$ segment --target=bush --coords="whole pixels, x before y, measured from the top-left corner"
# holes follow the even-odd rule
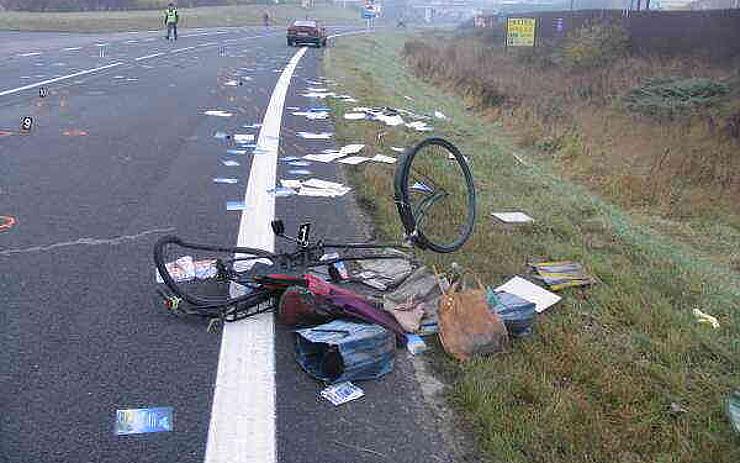
[[[592,23],[584,25],[569,35],[562,45],[560,52],[560,61],[569,68],[591,68],[601,66],[626,55],[629,41],[626,31],[620,26],[611,24]]]
[[[669,77],[648,79],[643,85],[628,92],[622,100],[628,110],[641,114],[661,118],[671,118],[695,113],[699,109],[708,107],[717,103],[722,96],[730,92],[730,88],[725,84],[702,78],[688,78]]]

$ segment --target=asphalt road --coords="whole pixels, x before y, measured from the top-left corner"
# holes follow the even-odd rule
[[[220,335],[207,333],[205,323],[171,317],[153,303],[152,243],[167,232],[195,241],[235,244],[240,213],[225,210],[225,201],[242,199],[249,180],[251,154],[238,157],[239,167],[224,167],[224,142],[213,137],[216,131],[255,133],[242,126],[261,122],[278,76],[297,49],[285,47],[284,31],[252,28],[184,30],[176,43],[168,43],[157,33],[96,35],[1,33],[0,68],[0,158],[0,214],[17,218],[14,228],[0,233],[1,367],[0,460],[12,462],[203,462],[220,350]],[[276,430],[278,462],[407,462],[452,461],[422,395],[407,353],[400,349],[395,371],[383,380],[361,383],[367,397],[337,408],[317,398],[321,385],[304,374],[293,360],[291,332],[276,330]],[[277,213],[291,230],[303,221],[313,221],[316,234],[340,238],[360,237],[364,234],[349,196],[340,199],[295,197],[277,199]],[[174,431],[132,436],[113,435],[115,410],[168,405],[174,408]],[[280,154],[298,156],[333,146],[330,141],[307,141],[296,136],[296,131],[332,131],[331,121],[309,121],[286,112],[282,121]],[[305,108],[315,102],[301,95],[311,79],[319,78],[323,50],[308,49],[293,77],[284,106]],[[339,178],[334,164],[310,165],[311,175],[328,180]],[[40,99],[37,86],[16,92],[11,90],[62,77],[46,86],[50,95]],[[34,129],[27,135],[17,133],[22,116],[34,117]],[[235,116],[226,119],[202,114],[208,109],[230,110]],[[215,184],[213,177],[238,177],[235,185]],[[292,178],[287,165],[279,163],[278,178]],[[105,66],[113,67],[69,78],[64,76]],[[244,78],[243,86],[224,85],[236,76]]]

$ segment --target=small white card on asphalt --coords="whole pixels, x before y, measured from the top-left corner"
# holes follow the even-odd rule
[[[365,395],[362,389],[348,381],[329,386],[320,392],[320,395],[324,398],[330,401],[333,405],[337,406],[359,398]]]

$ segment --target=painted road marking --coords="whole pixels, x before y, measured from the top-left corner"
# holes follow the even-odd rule
[[[267,313],[236,323],[229,323],[224,326],[205,457],[206,463],[276,463],[274,324],[273,314]],[[244,200],[248,208],[242,212],[237,241],[237,247],[249,247],[273,251],[275,240],[270,225],[275,215],[275,197],[266,192],[275,186],[281,122],[286,95],[295,68],[306,51],[305,46],[295,53],[277,81],[264,117],[255,151],[260,150],[260,155],[253,158]]]
[[[75,73],[58,77],[16,88],[7,90],[0,92],[0,97],[20,92],[26,90],[53,83],[84,75],[93,73],[113,68],[125,64],[122,62],[117,62],[104,66],[82,71]]]
[[[139,61],[156,57],[163,55],[163,53],[155,53],[153,54],[152,54],[136,58],[135,57],[135,61]]]

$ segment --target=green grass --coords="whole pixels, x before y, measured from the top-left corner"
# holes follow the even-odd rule
[[[34,31],[85,32],[100,32],[150,30],[160,29],[162,25],[162,11],[155,10],[145,10],[98,12],[50,12],[46,13],[28,12],[0,11],[0,30]],[[262,25],[262,16],[265,10],[270,11],[275,25],[284,26],[294,19],[308,16],[330,23],[360,23],[359,14],[355,9],[330,6],[318,6],[311,10],[305,10],[296,5],[241,5],[237,6],[224,6],[189,8],[180,8],[181,28],[190,28],[220,26]]]
[[[363,105],[395,106],[429,113],[439,109],[451,118],[447,123],[435,122],[439,134],[456,143],[471,159],[479,197],[479,219],[474,237],[460,252],[448,256],[424,255],[429,264],[445,265],[455,261],[470,268],[493,286],[504,281],[510,275],[524,272],[529,257],[579,260],[602,282],[586,290],[565,290],[563,301],[540,316],[534,336],[514,342],[510,353],[460,365],[436,353],[438,370],[449,379],[449,398],[473,425],[486,461],[527,462],[740,462],[740,445],[723,413],[722,398],[740,384],[740,313],[740,277],[730,266],[705,257],[689,244],[662,233],[657,227],[640,225],[621,209],[559,174],[558,168],[515,148],[507,133],[467,107],[463,98],[443,91],[411,76],[399,54],[404,36],[389,34],[346,38],[325,53],[324,72]],[[398,237],[400,232],[392,197],[392,168],[374,165],[347,168],[363,205],[374,218],[380,235]],[[345,105],[337,103],[336,133],[340,142],[365,142],[371,151],[390,154],[389,146],[408,146],[422,136],[399,129],[387,129],[375,123],[345,121],[340,117]],[[537,219],[534,226],[511,230],[496,226],[488,217],[492,210],[524,210]],[[722,327],[716,330],[696,323],[690,311],[696,307],[719,318]],[[673,401],[689,410],[676,416],[669,411]],[[521,165],[512,155],[515,151],[528,165]],[[386,131],[382,144],[376,141],[379,131]]]

